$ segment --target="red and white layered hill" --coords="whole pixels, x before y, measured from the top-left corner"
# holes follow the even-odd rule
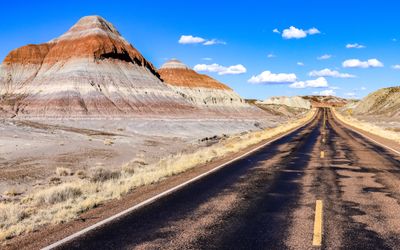
[[[67,32],[60,37],[46,43],[38,45],[28,45],[12,51],[5,59],[2,65],[0,81],[0,100],[2,109],[20,116],[72,117],[87,116],[124,116],[146,114],[169,114],[180,113],[195,109],[190,103],[160,80],[156,69],[130,44],[123,38],[112,24],[98,16],[88,16],[82,18]]]
[[[243,108],[247,109],[251,109],[255,111],[260,111],[249,105],[236,93],[232,89],[218,81],[206,75],[199,74],[181,62],[176,59],[172,59],[164,64],[158,71],[162,79],[174,90],[199,108],[212,110],[229,111],[235,110],[241,112]]]

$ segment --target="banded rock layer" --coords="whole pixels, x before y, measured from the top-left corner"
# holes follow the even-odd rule
[[[400,87],[390,87],[388,88],[383,88],[376,91],[370,94],[354,105],[353,113],[360,115],[378,115],[390,117],[400,117]]]
[[[230,88],[216,80],[206,75],[200,74],[191,69],[181,62],[175,59],[172,59],[164,64],[158,72],[163,80],[180,94],[189,101],[195,105],[204,108],[227,108],[250,107],[249,105],[245,103],[243,99]]]
[[[279,96],[277,97],[271,97],[259,103],[264,104],[283,105],[284,105],[289,107],[307,109],[310,109],[311,107],[311,102],[299,96],[288,97],[286,96]]]
[[[96,116],[124,116],[146,114],[169,114],[189,112],[194,109],[192,105],[160,80],[157,72],[153,65],[149,62],[130,44],[122,37],[112,24],[98,16],[89,16],[81,18],[66,34],[47,43],[38,45],[28,45],[10,52],[3,62],[0,80],[0,96],[3,109],[20,116],[46,116],[63,117]]]

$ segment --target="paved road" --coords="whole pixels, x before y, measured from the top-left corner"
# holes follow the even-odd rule
[[[315,120],[306,126],[274,142],[252,154],[146,207],[91,232],[63,246],[63,249],[254,249],[312,249],[315,224],[315,208],[317,199],[322,201],[322,249],[400,249],[400,158],[346,128],[334,119],[329,109],[320,109]]]

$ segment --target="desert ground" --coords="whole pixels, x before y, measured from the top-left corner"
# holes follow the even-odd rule
[[[249,119],[240,120],[228,119],[212,119],[206,120],[184,119],[180,120],[170,119],[92,120],[0,120],[0,127],[0,194],[1,200],[14,199],[27,194],[35,187],[54,185],[80,177],[75,173],[86,174],[94,168],[104,167],[110,170],[120,170],[123,165],[130,161],[137,159],[146,165],[158,161],[162,158],[180,152],[191,152],[201,147],[205,147],[216,142],[222,137],[276,126],[288,120],[288,118],[277,116],[271,116],[261,120]],[[70,173],[57,173],[57,169],[65,169]]]

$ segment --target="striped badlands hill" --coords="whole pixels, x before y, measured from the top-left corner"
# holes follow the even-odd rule
[[[206,75],[199,74],[178,60],[176,59],[172,59],[164,64],[158,71],[162,79],[178,93],[196,106],[208,111],[228,113],[235,112],[239,115],[255,114],[262,111],[255,107],[248,104],[237,94],[229,87]],[[242,112],[245,110],[250,113]]]
[[[126,116],[146,114],[179,114],[190,113],[195,107],[161,81],[155,68],[131,45],[122,37],[112,24],[98,16],[88,16],[82,18],[68,31],[62,36],[44,44],[24,46],[10,52],[3,62],[0,83],[0,102],[3,110],[18,116],[49,117]]]

